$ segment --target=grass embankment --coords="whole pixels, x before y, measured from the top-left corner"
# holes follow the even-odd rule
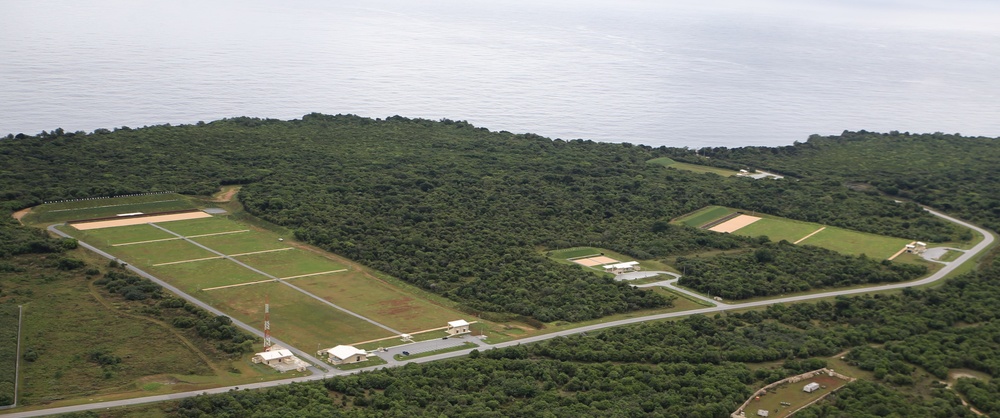
[[[179,329],[171,325],[172,313],[109,294],[103,288],[92,283],[98,275],[89,276],[81,269],[64,271],[53,268],[60,256],[22,256],[11,259],[12,271],[0,271],[4,303],[26,305],[23,323],[20,404],[59,406],[94,400],[107,400],[185,391],[274,379],[282,376],[256,372],[250,367],[249,358],[233,358],[217,349],[216,342],[203,339],[192,329]],[[102,260],[80,249],[66,255],[87,260],[93,265]],[[120,360],[102,365],[95,353],[101,353]]]
[[[693,227],[698,228],[713,221],[735,213],[735,209],[718,206],[708,206],[696,211],[679,217],[673,220],[672,223],[677,224],[681,224]]]
[[[377,356],[373,355],[369,355],[366,361],[335,366],[338,370],[351,370],[364,368],[387,364],[387,361]]]
[[[36,206],[23,220],[27,224],[47,224],[71,220],[75,220],[114,216],[119,214],[140,212],[149,213],[178,210],[191,209],[196,207],[190,198],[177,194],[160,194],[109,198],[53,203]]]
[[[0,303],[0,406],[10,405],[14,403],[15,396],[17,356],[18,330],[19,309],[17,305],[6,303]]]
[[[665,167],[694,172],[699,173],[710,173],[726,177],[734,176],[738,174],[737,172],[732,170],[709,166],[686,163],[678,162],[666,157],[659,157],[646,162],[650,164],[660,165]]]

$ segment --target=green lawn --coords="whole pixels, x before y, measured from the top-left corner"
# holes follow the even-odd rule
[[[114,247],[114,252],[120,258],[133,264],[152,265],[163,263],[207,258],[217,256],[213,253],[184,240],[171,240],[148,243]]]
[[[466,314],[433,304],[428,301],[411,296],[379,280],[367,276],[360,272],[352,270],[346,272],[292,279],[291,283],[337,305],[367,317],[372,318],[392,328],[408,333],[446,326],[448,322],[463,318],[473,320]]]
[[[738,173],[736,171],[715,167],[688,163],[678,162],[666,157],[660,157],[647,161],[647,163],[672,168],[700,173],[711,173],[726,177],[734,176]]]
[[[763,217],[763,218],[734,232],[736,234],[755,237],[764,235],[769,237],[771,241],[776,242],[783,240],[793,243],[822,227],[822,225],[811,223],[779,218]]]
[[[184,236],[188,236],[237,231],[249,229],[245,226],[224,218],[213,216],[214,217],[156,223],[160,226],[170,231]]]
[[[137,225],[95,229],[80,231],[73,228],[63,229],[67,232],[79,238],[83,241],[96,245],[111,245],[163,239],[172,238],[177,237],[147,224]]]
[[[208,260],[154,267],[149,268],[151,273],[167,281],[185,291],[194,294],[202,289],[235,284],[253,282],[270,279],[265,276],[225,259]]]
[[[251,230],[247,232],[191,238],[192,240],[222,253],[229,255],[285,248],[293,248],[287,244],[278,241],[276,235],[269,233],[260,232]]]
[[[271,275],[281,278],[345,269],[347,267],[320,255],[299,249],[247,255],[236,258],[240,261]]]
[[[118,214],[139,212],[150,213],[176,210],[191,209],[195,207],[188,199],[183,196],[175,194],[159,194],[153,195],[68,202],[40,205],[34,208],[26,220],[35,223],[50,223],[71,220],[75,220],[114,216]]]
[[[747,416],[756,416],[757,409],[764,409],[770,411],[770,418],[778,418],[785,417],[809,403],[848,383],[838,378],[822,375],[817,377],[810,378],[794,383],[783,383],[772,389],[758,400],[751,401],[744,410]],[[816,382],[825,387],[810,393],[802,390],[805,385],[812,382]],[[782,405],[781,402],[786,402],[791,405]]]
[[[269,297],[271,330],[273,336],[305,351],[313,353],[320,348],[329,348],[337,345],[391,336],[390,332],[324,304],[281,283],[264,283],[264,284],[245,286],[198,293],[199,298],[224,311],[247,324],[263,326],[263,313],[265,297]]]
[[[548,257],[555,259],[560,259],[564,260],[584,257],[589,256],[596,256],[604,253],[604,250],[592,247],[574,247],[572,248],[548,251]]]
[[[889,237],[853,231],[835,227],[827,227],[827,228],[800,243],[822,247],[842,253],[855,255],[864,253],[869,257],[875,259],[887,259],[912,241],[906,239]]]
[[[736,212],[736,210],[719,206],[709,206],[692,213],[684,216],[674,221],[674,223],[679,223],[697,228],[708,223],[734,213]]]

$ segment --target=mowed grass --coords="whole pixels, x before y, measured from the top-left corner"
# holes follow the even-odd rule
[[[738,173],[736,171],[715,167],[702,165],[678,162],[666,157],[660,157],[647,161],[647,163],[656,165],[699,173],[711,173],[726,177],[734,176]]]
[[[290,283],[333,303],[364,316],[375,319],[381,323],[398,330],[409,333],[446,326],[448,321],[455,321],[468,315],[411,296],[388,284],[357,271],[344,272],[293,279]]]
[[[345,269],[347,267],[320,255],[298,249],[282,251],[254,254],[237,257],[236,259],[275,277],[283,278]]]
[[[236,284],[247,283],[265,280],[269,280],[269,278],[226,259],[214,259],[201,261],[153,267],[149,268],[150,272],[159,278],[163,279],[186,292],[200,297],[199,291],[203,289]]]
[[[79,237],[83,241],[96,245],[113,245],[171,238],[177,237],[166,232],[147,224],[95,229],[81,231],[73,228],[72,235]]]
[[[736,234],[748,236],[768,236],[772,242],[777,242],[783,240],[793,243],[823,227],[824,226],[818,224],[777,218],[763,217],[763,218],[736,231]]]
[[[192,238],[192,240],[216,251],[229,255],[285,248],[293,248],[287,244],[278,241],[275,235],[268,233],[263,233],[256,231],[249,231],[245,232]]]
[[[134,264],[153,265],[161,263],[200,259],[219,256],[213,253],[184,240],[171,240],[149,243],[115,247],[114,252],[120,258]]]
[[[674,223],[678,223],[697,228],[701,227],[701,226],[736,212],[736,210],[719,206],[709,206],[695,212],[677,219]]]
[[[559,259],[566,260],[590,256],[598,256],[605,252],[604,250],[593,247],[574,247],[572,248],[549,251],[548,256],[554,259]]]
[[[791,413],[801,408],[805,405],[845,385],[847,382],[838,378],[821,375],[794,383],[784,383],[771,390],[759,400],[752,400],[745,409],[747,416],[756,416],[757,409],[763,409],[771,412],[769,418],[787,417]],[[825,387],[810,393],[802,390],[805,384],[815,382]],[[788,406],[781,405],[781,402],[789,402]]]
[[[161,227],[181,235],[191,237],[189,236],[244,230],[248,229],[246,226],[224,218],[213,216],[214,217],[156,223]]]
[[[265,300],[269,299],[271,331],[273,336],[307,352],[314,353],[317,348],[328,348],[337,345],[392,336],[390,332],[327,305],[281,283],[268,283],[210,291],[199,295],[201,299],[248,324],[263,326],[264,316],[263,312]]]
[[[822,247],[846,254],[858,255],[862,253],[873,259],[887,259],[912,241],[910,240],[865,233],[834,227],[827,228],[800,243]]]
[[[33,209],[27,220],[36,223],[47,223],[114,216],[118,214],[139,212],[150,213],[176,210],[191,209],[196,208],[187,198],[176,194],[160,194],[155,195],[99,199],[38,205]]]

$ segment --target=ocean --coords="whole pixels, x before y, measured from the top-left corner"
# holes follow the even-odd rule
[[[673,1],[660,0],[444,1],[216,1],[70,0],[0,1],[0,135],[54,130],[84,131],[163,124],[186,124],[237,116],[294,119],[311,112],[460,120],[491,129],[561,138],[698,148],[708,146],[783,145],[845,130],[939,132],[1000,137],[1000,2],[985,1],[735,0]]]

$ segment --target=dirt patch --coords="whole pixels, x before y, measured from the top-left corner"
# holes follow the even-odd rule
[[[21,222],[22,218],[31,212],[31,208],[27,208],[17,211],[12,214],[13,218],[23,225],[23,222]]]
[[[96,229],[152,223],[175,221],[211,217],[211,215],[201,211],[190,212],[162,215],[141,216],[92,222],[74,223],[70,225],[79,230],[85,230]]]
[[[584,266],[591,267],[599,265],[618,263],[618,260],[609,257],[603,256],[596,256],[598,257],[593,257],[571,260],[576,263]]]
[[[211,202],[222,203],[226,203],[230,202],[233,198],[240,190],[242,186],[232,186],[230,187],[225,187],[219,192],[213,195]]]
[[[708,229],[715,232],[728,233],[734,232],[761,219],[762,218],[758,217],[747,215],[739,215],[739,216]]]

